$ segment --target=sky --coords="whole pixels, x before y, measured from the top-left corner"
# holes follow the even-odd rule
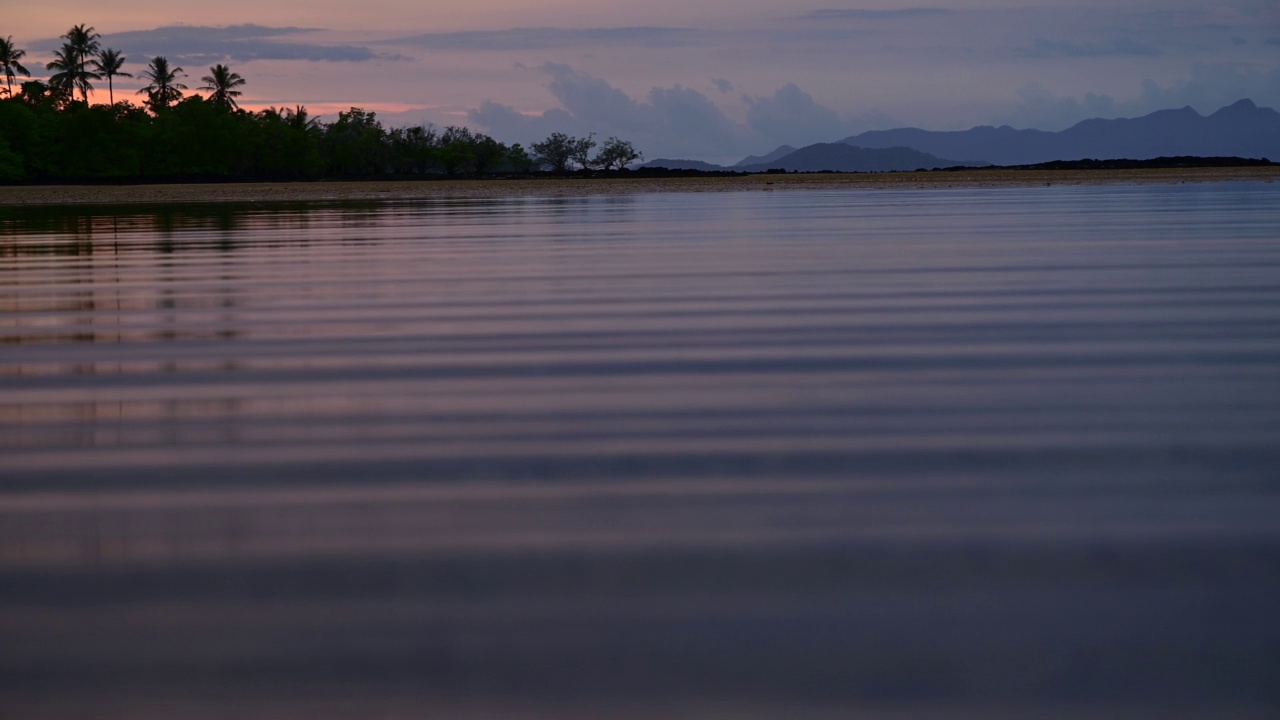
[[[212,64],[225,63],[248,80],[240,103],[248,109],[301,105],[324,116],[354,106],[374,111],[386,125],[465,125],[507,142],[531,143],[553,132],[630,139],[646,156],[731,162],[781,146],[835,141],[866,130],[909,126],[948,131],[989,124],[1058,131],[1089,117],[1127,117],[1189,105],[1205,115],[1246,96],[1264,107],[1280,108],[1280,0],[859,0],[625,0],[468,0],[460,4],[407,0],[252,0],[192,4],[170,0],[60,0],[56,3],[1,0],[0,33],[28,52],[23,64],[39,79],[66,29],[84,22],[127,57],[126,70],[138,76],[152,56],[161,55],[185,69],[193,93]],[[116,94],[132,95],[142,82],[120,78]]]

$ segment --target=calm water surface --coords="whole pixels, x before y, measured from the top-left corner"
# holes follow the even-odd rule
[[[1280,185],[1229,183],[1207,185],[914,191],[770,192],[346,204],[0,208],[0,703],[21,717],[398,718],[795,717],[1274,716],[1280,700]]]

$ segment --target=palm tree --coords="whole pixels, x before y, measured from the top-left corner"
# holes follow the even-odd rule
[[[234,88],[245,86],[246,82],[238,73],[231,72],[227,66],[219,64],[210,68],[210,74],[200,78],[207,84],[198,89],[211,91],[210,100],[214,104],[227,109],[237,109],[237,104],[235,98],[243,94]]]
[[[294,110],[284,110],[283,116],[287,124],[293,129],[305,132],[310,132],[320,128],[320,123],[318,119],[310,118],[308,110],[303,105],[296,105]]]
[[[72,85],[81,91],[82,99],[87,103],[87,96],[92,87],[90,80],[101,78],[98,74],[88,68],[91,57],[96,54],[99,48],[98,40],[100,36],[93,28],[81,24],[72,27],[63,37],[67,43],[64,47],[70,47],[73,52],[74,68],[72,72]]]
[[[15,76],[19,74],[30,77],[30,73],[19,61],[26,55],[26,51],[15,47],[11,36],[0,38],[0,65],[6,78],[8,95],[12,96],[12,83]]]
[[[46,69],[56,71],[50,78],[49,83],[50,89],[65,96],[72,96],[76,87],[76,70],[77,66],[75,49],[69,42],[63,44],[59,50],[55,51],[54,59],[46,64]]]
[[[188,87],[176,81],[182,72],[184,68],[176,67],[171,69],[166,58],[162,56],[156,56],[149,64],[147,70],[141,74],[141,78],[149,81],[148,85],[139,90],[138,94],[148,94],[148,104],[153,112],[157,112],[182,98],[182,91]]]
[[[110,103],[114,106],[114,98],[112,78],[116,76],[125,77],[134,77],[129,73],[120,70],[126,58],[114,49],[107,48],[100,51],[93,63],[94,68],[100,76],[108,79]]]
[[[86,27],[83,23],[72,27],[62,37],[83,51],[86,56],[97,51],[99,46],[98,41],[100,37],[93,27]]]

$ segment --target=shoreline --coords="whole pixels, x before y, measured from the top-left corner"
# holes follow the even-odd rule
[[[725,192],[789,190],[926,189],[1027,187],[1053,185],[1101,185],[1168,184],[1251,181],[1280,182],[1280,167],[1266,167],[1058,170],[972,170],[872,173],[758,174],[739,176],[604,178],[514,178],[279,182],[111,185],[6,185],[0,193],[0,207],[117,204],[212,203],[221,202],[284,202],[393,200],[466,199],[549,196],[562,197],[687,192]]]

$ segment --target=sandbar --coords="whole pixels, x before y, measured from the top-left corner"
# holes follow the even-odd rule
[[[563,197],[657,193],[873,189],[926,189],[1125,184],[1170,184],[1239,181],[1280,182],[1280,166],[1262,167],[1127,169],[1000,169],[870,173],[757,174],[739,176],[511,178],[452,179],[166,184],[19,185],[0,188],[0,206],[85,204],[237,202],[277,202],[399,200],[541,196]]]

